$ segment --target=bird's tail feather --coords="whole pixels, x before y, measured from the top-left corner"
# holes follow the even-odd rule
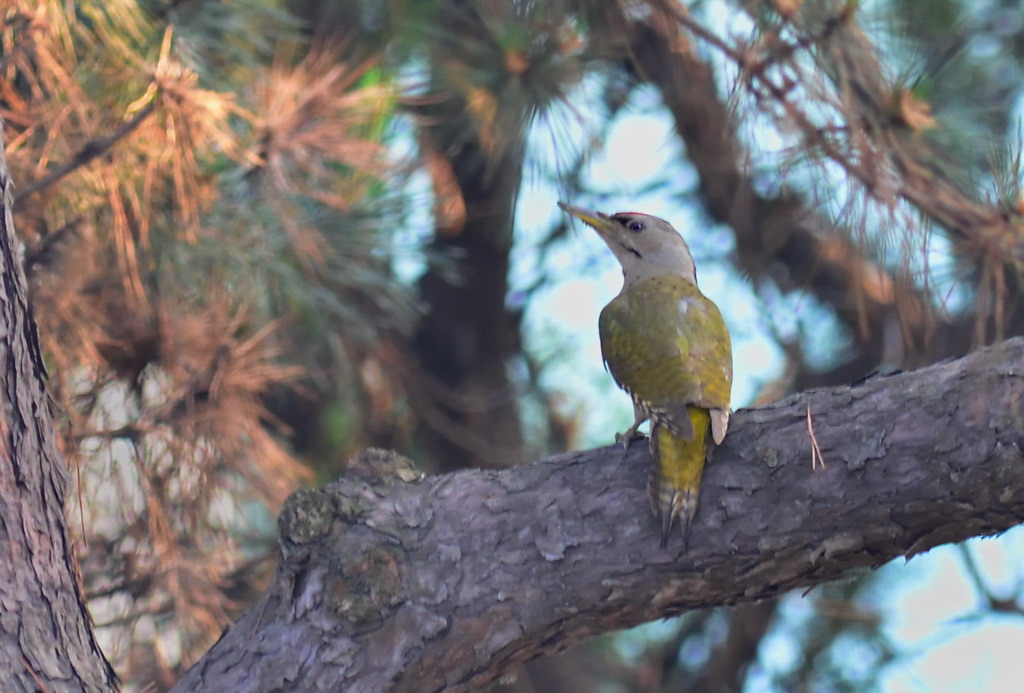
[[[654,463],[648,485],[648,494],[655,514],[661,521],[661,548],[667,547],[673,525],[678,519],[683,538],[684,552],[687,548],[689,526],[697,510],[702,472],[710,451],[710,418],[708,410],[697,407],[689,407],[688,414],[693,425],[694,437],[688,440],[675,434],[663,423],[654,421],[651,442]]]

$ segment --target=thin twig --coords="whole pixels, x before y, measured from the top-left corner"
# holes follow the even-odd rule
[[[155,109],[155,98],[138,111],[136,115],[108,136],[93,139],[87,142],[72,158],[49,173],[42,178],[28,185],[17,193],[15,197],[15,203],[19,202],[28,196],[52,185],[75,170],[85,165],[103,154],[119,141],[135,130]]]
[[[997,596],[985,580],[974,556],[966,544],[960,543],[957,547],[964,565],[965,571],[977,591],[985,601],[985,605],[990,612],[1024,615],[1024,607],[1019,602],[1021,595],[1021,591],[1018,586],[1017,593],[1004,597]],[[970,615],[966,618],[957,620],[972,620],[983,615],[979,609],[979,613]]]
[[[42,692],[48,693],[49,689],[43,682],[35,671],[33,667],[23,655],[21,659],[25,669],[32,677]]]
[[[69,236],[78,230],[85,217],[77,216],[54,231],[45,235],[40,242],[31,248],[27,248],[23,262],[23,268],[27,277],[31,278],[39,266],[47,266],[51,264],[55,249]]]
[[[970,248],[983,247],[1015,268],[1024,264],[1024,254],[1006,242],[1017,237],[1014,226],[1017,214],[978,203],[967,195],[931,160],[922,139],[912,140],[910,146],[902,146],[892,127],[883,125],[893,119],[893,114],[886,111],[884,104],[862,99],[858,102],[861,112],[847,116],[852,123],[859,117],[877,124],[872,132],[865,132],[871,143],[886,150],[888,163],[896,176],[894,192],[926,215],[947,228],[954,237],[968,243]],[[769,60],[756,60],[753,52],[736,47],[697,22],[677,3],[668,2],[665,6],[680,25],[727,57],[740,70],[740,78],[756,97],[768,98],[781,107],[785,115],[804,136],[805,146],[810,150],[816,149],[843,168],[847,174],[856,179],[871,196],[891,206],[891,202],[881,198],[878,188],[878,169],[844,153],[826,130],[815,125],[810,118],[789,96],[790,82],[780,83],[773,79],[767,68],[779,62],[777,54]],[[841,22],[830,27],[824,36],[833,36],[840,25],[851,20],[851,13],[844,11],[839,18]]]

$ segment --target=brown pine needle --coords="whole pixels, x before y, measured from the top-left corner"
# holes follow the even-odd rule
[[[822,469],[827,468],[814,431],[812,418],[809,405],[807,407],[807,429],[811,440],[812,460],[812,470],[816,469],[819,462]]]

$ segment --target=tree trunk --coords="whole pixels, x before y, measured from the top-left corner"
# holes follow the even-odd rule
[[[0,559],[0,691],[115,690],[116,677],[96,643],[77,580],[77,572],[64,512],[67,473],[56,442],[44,381],[45,369],[30,309],[22,264],[23,248],[14,231],[11,208],[13,187],[2,151],[2,133],[0,129],[0,217],[3,227],[0,237],[2,283],[0,287],[0,362],[4,363],[2,390],[3,398],[0,437],[0,541],[5,548]]]
[[[517,387],[510,373],[513,358],[520,354],[520,312],[508,306],[509,273],[516,200],[521,187],[527,126],[531,117],[531,102],[513,89],[511,98],[502,80],[516,81],[505,73],[503,46],[489,33],[486,9],[466,0],[451,0],[438,5],[436,19],[445,29],[436,40],[451,44],[437,51],[442,57],[431,67],[430,96],[410,102],[406,107],[417,117],[420,152],[435,189],[434,236],[425,250],[432,262],[417,285],[424,314],[410,343],[415,360],[406,384],[419,419],[418,447],[441,472],[468,467],[504,467],[523,462],[523,439]],[[470,106],[472,92],[500,107],[500,118],[490,123]],[[479,71],[492,77],[494,81],[468,75]],[[478,37],[463,46],[461,37]]]
[[[270,591],[177,685],[180,691],[335,690],[384,691],[476,690],[518,663],[591,636],[707,606],[748,602],[836,579],[852,568],[876,567],[897,556],[909,557],[943,543],[1004,531],[1024,520],[1024,339],[1015,339],[966,357],[915,372],[875,378],[859,385],[808,392],[767,407],[738,412],[731,432],[706,471],[702,498],[687,554],[676,540],[666,552],[658,549],[658,528],[648,509],[644,488],[649,456],[644,444],[572,453],[503,471],[465,471],[408,483],[410,471],[351,473],[319,491],[305,490],[292,496],[281,515],[282,563]],[[402,458],[368,455],[354,466],[379,468]],[[812,440],[819,446],[827,467],[812,469]]]
[[[481,142],[475,137],[461,97],[453,95],[445,102],[418,110],[419,118],[434,124],[422,127],[421,144],[436,167],[449,172],[455,189],[442,194],[442,184],[435,179],[439,199],[457,197],[465,204],[464,217],[453,226],[440,217],[428,253],[448,260],[433,263],[419,283],[419,293],[426,310],[412,343],[419,365],[416,382],[409,382],[421,420],[423,449],[446,472],[465,467],[502,467],[522,462],[522,438],[517,393],[509,376],[510,358],[519,352],[519,320],[506,306],[515,199],[521,182],[522,142],[513,140],[498,158],[490,158]]]

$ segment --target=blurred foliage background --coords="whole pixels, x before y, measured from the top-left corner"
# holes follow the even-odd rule
[[[692,243],[704,289],[723,307],[736,341],[737,407],[811,387],[849,383],[880,371],[915,368],[1024,331],[1020,179],[1024,12],[1006,0],[813,1],[409,0],[373,3],[323,0],[5,0],[0,18],[0,103],[28,276],[75,490],[72,508],[82,579],[103,645],[130,690],[164,690],[256,599],[274,566],[276,509],[294,488],[331,479],[365,445],[396,448],[431,473],[523,463],[563,450],[606,443],[630,421],[628,401],[601,371],[596,348],[596,310],[616,292],[614,261],[586,233],[574,237],[553,204],[559,198],[610,211],[638,209],[670,218]],[[1020,637],[1024,570],[1012,554],[1020,534],[973,543],[773,602],[710,610],[593,641],[526,667],[505,691],[914,690],[933,651],[970,651],[967,636]],[[961,617],[906,634],[913,613],[937,613],[933,605],[907,606],[937,575],[954,576],[945,603]],[[1000,667],[980,657],[961,674],[982,679]]]

